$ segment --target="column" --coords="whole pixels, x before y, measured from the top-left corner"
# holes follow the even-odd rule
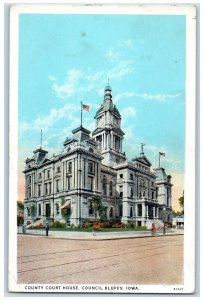
[[[148,220],[149,215],[148,214],[148,204],[146,207],[146,217]]]
[[[138,208],[136,203],[135,205],[135,216],[137,219],[138,212]]]
[[[156,217],[155,214],[155,205],[153,208],[153,219],[157,218]]]
[[[146,210],[145,204],[142,204],[142,216],[144,219],[145,215],[145,208]]]

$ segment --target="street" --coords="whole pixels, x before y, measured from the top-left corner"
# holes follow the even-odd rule
[[[151,237],[127,239],[107,240],[77,240],[55,238],[42,236],[18,235],[18,260],[17,258],[18,283],[35,284],[43,284],[47,283],[54,284],[150,284],[183,284],[183,235]]]

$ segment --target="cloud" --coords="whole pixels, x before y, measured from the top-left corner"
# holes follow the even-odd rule
[[[132,107],[128,106],[130,107],[128,107],[121,111],[121,115],[123,120],[124,120],[130,117],[134,117],[136,114],[136,110]]]
[[[166,102],[167,100],[179,98],[182,94],[181,92],[172,94],[160,94],[162,93],[156,94],[141,93],[131,92],[124,92],[120,94],[119,94],[114,97],[114,102],[117,102],[121,100],[122,99],[126,98],[130,98],[135,97],[143,99],[149,101],[147,100],[151,101]]]
[[[112,69],[108,71],[107,72],[108,78],[110,78],[110,80],[115,79],[120,79],[126,75],[132,73],[134,70],[134,66],[133,68],[134,62],[133,60],[122,60],[124,61],[120,61],[117,66]]]
[[[62,84],[59,84],[57,79],[55,76],[49,75],[49,77],[48,77],[53,83],[52,87],[53,87],[54,92],[55,92],[57,97],[63,99],[70,97],[75,93],[79,79],[83,78],[83,73],[81,70],[77,69],[72,69],[67,72],[67,77],[66,81]]]
[[[134,46],[135,42],[135,40],[130,38],[125,40],[124,40],[119,43],[118,46],[121,48],[130,48]]]
[[[113,62],[118,60],[118,58],[119,60],[121,56],[119,52],[115,51],[111,48],[106,52],[105,57],[106,58],[110,61]]]
[[[52,83],[52,88],[57,98],[64,100],[73,96],[79,95],[81,98],[82,93],[89,92],[93,92],[97,93],[101,87],[101,82],[106,82],[108,78],[111,80],[120,80],[125,76],[132,73],[134,70],[134,60],[122,60],[116,63],[114,67],[107,70],[100,70],[96,72],[92,72],[88,67],[87,70],[75,69],[71,69],[67,72],[67,76],[64,82],[60,83],[58,79],[54,75],[49,75],[48,78]],[[114,55],[114,53],[109,51],[109,55]]]
[[[72,122],[72,126],[76,124],[78,122],[79,118],[74,117],[71,112],[79,111],[80,109],[80,105],[77,105],[73,103],[70,103],[65,105],[58,109],[54,108],[51,109],[47,115],[39,116],[32,122],[28,123],[29,122],[24,122],[20,123],[20,133],[23,133],[27,131],[38,131],[42,128],[44,132],[48,131],[49,128],[53,126],[60,120],[64,118]]]

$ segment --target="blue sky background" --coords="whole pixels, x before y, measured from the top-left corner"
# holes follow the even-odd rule
[[[173,175],[174,191],[174,204],[178,197],[182,195],[184,170],[185,136],[185,36],[186,29],[185,16],[155,15],[69,15],[21,14],[19,20],[19,177],[19,197],[23,198],[23,178],[22,171],[26,157],[32,157],[32,151],[40,146],[40,130],[43,129],[43,148],[49,150],[50,155],[60,152],[63,147],[63,142],[67,136],[71,136],[71,131],[80,125],[80,100],[91,106],[91,111],[83,114],[83,125],[92,131],[95,127],[94,115],[103,100],[104,87],[109,77],[113,92],[113,101],[117,106],[122,116],[122,129],[126,133],[123,146],[123,150],[130,159],[140,154],[140,142],[145,143],[145,154],[156,168],[158,165],[158,151],[166,152],[166,158],[161,158],[162,166],[166,168],[167,173]]]

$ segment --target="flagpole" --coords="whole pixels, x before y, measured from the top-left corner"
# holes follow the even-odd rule
[[[41,135],[40,148],[42,148],[42,128],[41,131]]]
[[[82,126],[82,100],[81,102],[81,128]]]
[[[159,153],[159,169],[160,167],[160,151]]]

